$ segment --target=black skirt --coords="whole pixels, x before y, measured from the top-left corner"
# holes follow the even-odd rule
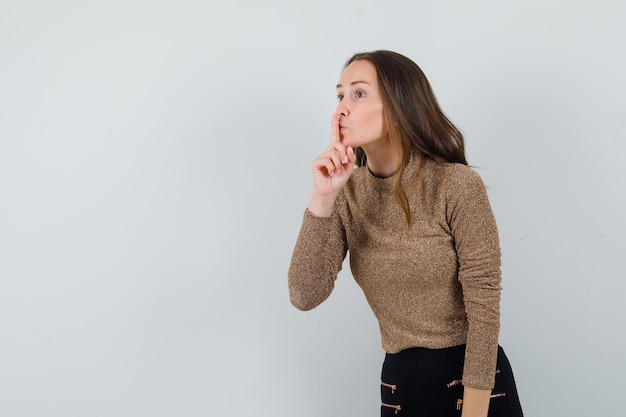
[[[381,416],[432,417],[460,417],[463,404],[463,388],[461,381],[465,351],[465,345],[442,349],[411,348],[395,354],[386,354],[381,377]],[[495,385],[491,396],[488,417],[523,417],[511,366],[502,348],[498,346],[498,352]]]

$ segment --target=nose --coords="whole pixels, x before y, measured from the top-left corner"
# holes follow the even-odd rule
[[[337,116],[341,117],[345,117],[349,115],[349,110],[345,102],[346,101],[340,101],[338,105],[336,111]]]

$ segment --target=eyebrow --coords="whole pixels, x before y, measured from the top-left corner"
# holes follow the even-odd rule
[[[350,83],[350,85],[363,84],[372,85],[369,82],[361,80],[357,80],[359,81],[354,81]],[[336,88],[338,89],[342,87],[342,85],[341,84],[337,84]]]

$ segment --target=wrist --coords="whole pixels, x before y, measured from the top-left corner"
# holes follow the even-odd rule
[[[332,213],[337,195],[331,195],[321,196],[314,193],[311,195],[308,206],[309,211],[316,216],[321,217],[330,217]]]
[[[489,405],[491,390],[478,389],[465,386],[464,389],[464,393],[462,403],[462,410],[461,417],[487,417]]]

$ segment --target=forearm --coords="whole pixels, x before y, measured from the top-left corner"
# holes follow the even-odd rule
[[[315,216],[308,209],[304,216],[303,223],[293,253],[288,275],[289,290],[292,304],[299,309],[304,310],[312,309],[325,300],[333,290],[336,277],[341,268],[346,252],[346,245],[341,226],[337,216],[323,217]]]
[[[491,390],[485,390],[468,387],[464,387],[464,392],[462,406],[462,412],[461,417],[487,417],[490,399]]]

